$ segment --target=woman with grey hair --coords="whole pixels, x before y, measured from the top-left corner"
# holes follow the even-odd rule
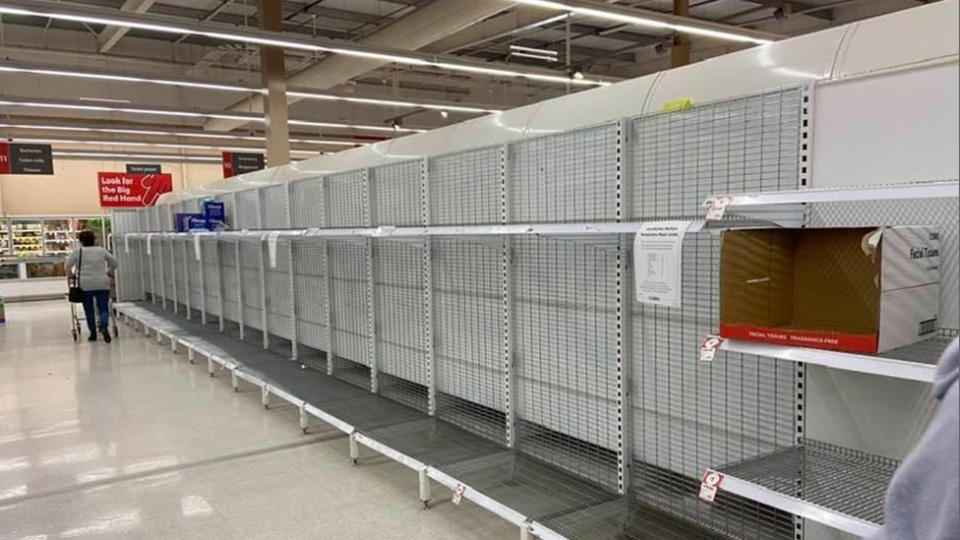
[[[67,274],[75,280],[76,286],[82,290],[82,302],[90,334],[89,341],[93,342],[97,341],[97,320],[95,306],[99,313],[99,326],[105,342],[109,343],[111,339],[109,328],[110,276],[117,267],[117,260],[104,248],[95,246],[96,237],[92,231],[82,231],[78,236],[81,246],[69,255],[65,264]]]

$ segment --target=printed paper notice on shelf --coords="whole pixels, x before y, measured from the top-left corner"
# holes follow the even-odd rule
[[[638,302],[671,307],[680,307],[681,300],[682,242],[685,234],[691,225],[691,221],[663,221],[642,224],[636,235],[634,246],[634,263],[636,298]]]

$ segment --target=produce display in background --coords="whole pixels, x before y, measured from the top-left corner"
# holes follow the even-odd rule
[[[62,277],[66,277],[65,264],[62,262],[31,262],[26,264],[27,278],[39,278]]]
[[[12,252],[14,256],[25,257],[39,256],[43,254],[43,235],[42,222],[38,219],[18,220],[13,218],[11,227],[13,237]]]
[[[76,241],[76,234],[71,228],[71,220],[68,218],[43,219],[44,229],[44,250],[46,255],[66,255],[73,249]]]
[[[75,220],[75,231],[78,232],[85,230],[90,230],[96,235],[96,245],[104,247],[107,247],[106,242],[111,232],[111,227],[110,220],[106,218],[80,218]]]
[[[4,219],[0,219],[0,257],[10,255],[10,232],[8,226],[8,220]]]

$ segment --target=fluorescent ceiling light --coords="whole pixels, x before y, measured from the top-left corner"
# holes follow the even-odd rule
[[[510,45],[511,50],[534,54],[544,56],[558,56],[558,52],[553,50],[545,49],[534,48],[516,45]]]
[[[638,15],[627,14],[621,11],[606,10],[601,7],[589,7],[578,3],[549,0],[516,0],[517,3],[550,9],[565,11],[583,16],[642,26],[665,29],[683,33],[726,40],[764,45],[772,43],[770,39],[764,39],[745,34],[713,29],[691,25],[666,22]]]
[[[294,49],[315,52],[323,52],[416,66],[431,67],[448,70],[506,77],[523,78],[545,82],[597,86],[606,86],[608,82],[588,79],[573,81],[567,76],[528,72],[506,68],[489,68],[484,66],[464,63],[457,63],[427,56],[405,55],[398,53],[377,52],[352,48],[347,44],[318,45],[304,40],[290,40],[274,38],[259,37],[249,32],[243,33],[200,30],[174,24],[162,24],[142,22],[142,16],[138,19],[134,14],[86,15],[75,9],[73,14],[65,11],[71,8],[53,4],[35,9],[5,6],[0,5],[0,14],[11,14],[110,26],[121,26],[161,33],[191,36],[201,36],[219,40]]]
[[[98,152],[66,151],[55,151],[51,153],[55,157],[78,157],[127,159],[131,158],[140,159],[149,159],[175,161],[222,162],[222,157],[206,156],[196,156],[169,154],[106,153]]]
[[[266,141],[266,137],[250,135],[233,135],[216,133],[164,131],[120,128],[96,128],[76,126],[66,126],[35,124],[22,124],[0,123],[0,128],[30,129],[41,130],[85,132],[112,134],[153,135],[158,136],[172,136],[188,138],[208,138],[230,140]],[[291,143],[343,146],[363,146],[368,143],[337,140],[309,139],[290,139]]]
[[[427,131],[422,129],[406,128],[402,127],[396,128],[385,126],[361,125],[342,123],[336,123],[315,121],[299,120],[288,120],[288,124],[293,125],[327,128],[358,129],[382,132],[392,132],[396,131],[403,132],[410,132],[421,133]]]
[[[545,56],[527,53],[519,52],[511,52],[509,56],[514,56],[535,59],[550,62],[558,62],[558,58],[550,56]]]
[[[75,110],[103,112],[112,112],[195,118],[212,118],[234,120],[248,122],[267,123],[264,117],[225,114],[223,113],[203,113],[192,111],[161,109],[149,109],[133,107],[110,107],[102,105],[91,105],[55,102],[11,101],[0,99],[0,105]],[[384,126],[300,120],[288,120],[289,125],[296,125],[375,131],[380,132],[393,130]],[[427,131],[422,129],[403,128],[398,131],[417,133]]]
[[[350,96],[344,96],[298,91],[288,91],[286,95],[290,96],[317,100],[334,101],[338,101],[379,106],[398,107],[421,108],[431,110],[441,110],[454,111],[468,113],[495,113],[502,112],[502,110],[460,105],[410,101],[379,98],[366,98]]]
[[[118,82],[151,84],[232,92],[266,94],[266,89],[237,85],[206,83],[195,81],[172,79],[161,79],[84,71],[40,68],[0,64],[0,72],[11,72],[63,77],[111,81]],[[329,101],[339,101],[377,106],[404,107],[454,111],[468,113],[493,113],[502,112],[501,110],[481,107],[380,98],[368,98],[299,91],[288,91],[286,95],[299,98]],[[102,98],[80,98],[91,100]]]
[[[73,144],[103,146],[123,146],[157,148],[166,148],[196,150],[207,150],[235,152],[252,152],[265,151],[265,148],[245,147],[213,146],[209,145],[182,143],[156,143],[133,141],[87,140],[69,140],[28,138],[12,137],[13,142],[44,144]],[[322,154],[317,151],[297,150],[292,148],[291,153],[314,155]]]
[[[78,100],[81,101],[99,102],[110,103],[115,103],[128,104],[132,101],[125,99],[99,98],[95,97],[79,97]]]

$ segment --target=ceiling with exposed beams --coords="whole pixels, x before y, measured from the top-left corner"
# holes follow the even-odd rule
[[[53,107],[0,104],[0,136],[68,141],[99,140],[134,145],[165,143],[169,146],[150,146],[151,151],[204,154],[217,150],[213,146],[261,147],[262,123],[112,110],[86,110],[84,103],[100,109],[143,108],[182,111],[261,113],[251,93],[5,71],[3,65],[77,72],[120,74],[152,79],[179,79],[262,88],[258,47],[197,36],[167,34],[146,30],[8,14],[0,18],[0,100],[55,102],[81,106]],[[283,0],[284,33],[304,38],[324,38],[436,54],[447,54],[492,66],[548,70],[565,77],[577,72],[608,80],[634,77],[670,68],[670,31],[560,12],[502,0]],[[352,144],[407,134],[389,128],[429,129],[475,117],[478,113],[456,111],[453,105],[503,110],[589,87],[347,58],[332,62],[329,53],[286,50],[285,62],[289,88],[347,96],[452,105],[449,109],[304,99],[290,99],[290,118],[333,126],[291,125],[295,158],[347,148]],[[689,0],[689,15],[695,21],[714,21],[731,29],[752,29],[789,37],[919,5],[915,0]],[[105,15],[135,12],[192,22],[258,27],[258,0],[72,0],[62,4],[94,7]],[[692,61],[699,61],[753,45],[693,36]],[[606,1],[611,7],[671,13],[674,0]]]

